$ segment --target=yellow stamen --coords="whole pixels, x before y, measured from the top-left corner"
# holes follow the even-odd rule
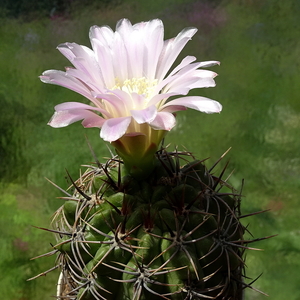
[[[153,80],[149,80],[144,77],[140,77],[142,78],[138,78],[126,79],[122,84],[121,81],[117,78],[115,79],[116,85],[112,88],[115,89],[119,89],[128,93],[136,93],[140,95],[144,95],[145,97],[149,99],[152,95],[157,84],[157,79]]]

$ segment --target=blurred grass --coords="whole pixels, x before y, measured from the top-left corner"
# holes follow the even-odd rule
[[[300,4],[295,1],[268,0],[264,1],[182,1],[143,1],[125,0],[113,6],[100,7],[91,5],[73,10],[71,14],[53,19],[42,17],[26,22],[21,19],[2,18],[0,28],[0,94],[1,116],[0,121],[1,135],[0,152],[1,200],[0,221],[2,230],[0,235],[1,243],[0,251],[1,263],[0,287],[3,300],[51,299],[55,292],[57,272],[27,283],[26,279],[53,266],[53,259],[42,259],[30,262],[29,258],[50,250],[51,234],[30,226],[48,227],[51,215],[60,204],[60,200],[54,197],[61,195],[44,179],[47,177],[64,188],[68,186],[65,169],[69,171],[73,178],[78,177],[80,165],[93,161],[85,139],[86,135],[99,158],[109,155],[106,144],[99,139],[99,129],[84,130],[79,123],[57,130],[46,125],[56,104],[66,101],[81,101],[81,97],[63,88],[40,83],[38,77],[46,69],[62,69],[70,64],[55,48],[58,44],[68,41],[89,45],[88,32],[90,26],[107,24],[114,28],[116,21],[124,17],[129,18],[133,23],[158,17],[164,21],[166,38],[173,37],[185,26],[196,26],[199,31],[183,52],[182,57],[187,54],[196,56],[198,60],[220,59],[222,66],[211,68],[218,73],[217,87],[192,92],[221,101],[224,108],[220,115],[206,115],[190,110],[177,114],[178,124],[165,140],[173,146],[185,147],[199,158],[209,157],[208,166],[214,163],[228,148],[232,147],[222,165],[230,158],[230,168],[235,170],[230,181],[238,190],[241,186],[241,179],[245,178],[243,209],[244,214],[271,208],[270,212],[245,219],[255,238],[279,233],[278,237],[253,245],[265,249],[260,252],[247,252],[248,275],[253,278],[264,273],[254,286],[270,295],[271,300],[299,300],[300,234],[298,218],[300,207],[298,202],[300,166],[299,150],[300,146],[299,131],[300,127],[299,74],[299,21]],[[255,291],[248,291],[246,300],[267,299]]]

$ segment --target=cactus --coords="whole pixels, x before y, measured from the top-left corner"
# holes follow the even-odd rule
[[[244,253],[250,243],[260,239],[247,240],[243,238],[246,229],[239,220],[244,217],[240,211],[241,195],[222,179],[226,166],[218,177],[211,172],[215,165],[209,171],[202,161],[197,160],[188,152],[168,152],[163,148],[156,153],[155,168],[146,180],[139,180],[126,173],[122,160],[117,157],[110,159],[104,164],[98,163],[88,167],[84,174],[75,182],[71,178],[73,191],[64,191],[64,203],[56,212],[53,218],[53,229],[47,229],[56,234],[56,243],[53,247],[53,251],[44,255],[57,254],[57,267],[61,269],[57,292],[57,299],[80,299],[84,300],[117,299],[242,299],[244,289],[249,285],[244,282],[245,274]]]
[[[220,112],[222,107],[217,101],[197,96],[187,96],[167,101],[169,96],[184,95],[192,88],[214,86],[215,73],[197,68],[219,64],[215,61],[193,63],[194,57],[186,57],[179,66],[166,76],[168,70],[185,44],[197,30],[190,28],[182,31],[176,38],[163,43],[162,37],[163,29],[161,20],[154,20],[132,26],[128,20],[120,20],[115,35],[109,27],[92,27],[90,36],[94,51],[80,45],[67,43],[59,46],[59,50],[73,63],[75,69],[69,68],[64,72],[52,70],[44,72],[40,79],[44,82],[62,85],[82,94],[91,101],[93,105],[70,102],[58,105],[49,125],[60,128],[81,119],[84,127],[101,127],[100,136],[115,147],[117,154],[102,164],[96,159],[76,181],[69,177],[72,183],[72,191],[59,188],[64,194],[63,204],[55,213],[50,231],[55,233],[56,239],[53,250],[45,255],[57,255],[57,265],[53,269],[60,268],[57,292],[57,299],[95,300],[200,299],[238,300],[243,298],[244,289],[252,285],[245,283],[245,264],[244,253],[249,244],[260,239],[245,240],[244,235],[247,230],[241,223],[241,193],[232,188],[223,177],[227,164],[218,177],[212,171],[221,159],[208,170],[203,161],[195,159],[191,153],[177,151],[169,152],[161,144],[166,133],[175,126],[174,111],[191,108],[208,113]],[[134,64],[133,58],[139,60],[138,51],[142,53],[142,66]],[[127,60],[125,69],[115,63],[122,58]]]

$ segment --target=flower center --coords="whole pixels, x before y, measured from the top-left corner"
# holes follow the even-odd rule
[[[118,78],[115,79],[116,85],[112,88],[115,89],[119,89],[126,92],[130,94],[132,93],[136,93],[140,95],[144,95],[147,98],[151,98],[151,94],[152,95],[157,84],[157,79],[151,81],[144,77],[140,77],[142,78],[138,78],[126,79],[122,84]]]

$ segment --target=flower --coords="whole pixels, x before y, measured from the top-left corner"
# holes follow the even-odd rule
[[[190,108],[209,113],[221,112],[222,105],[216,101],[201,96],[186,96],[191,89],[215,86],[214,77],[218,74],[208,70],[198,69],[203,67],[207,67],[220,63],[216,61],[195,62],[196,58],[192,56],[185,57],[175,68],[171,70],[172,65],[186,44],[196,32],[197,28],[187,28],[183,30],[174,38],[164,41],[164,29],[162,21],[157,19],[132,25],[128,19],[122,19],[117,24],[115,33],[109,26],[93,26],[90,30],[90,38],[92,49],[75,43],[65,43],[58,46],[58,50],[72,63],[74,67],[68,67],[65,72],[56,70],[45,71],[40,77],[41,81],[66,87],[82,95],[89,100],[91,104],[72,102],[63,103],[56,106],[54,114],[48,124],[53,127],[63,127],[75,122],[81,120],[84,127],[96,127],[101,128],[100,136],[106,141],[113,143],[120,151],[126,152],[130,156],[136,145],[130,145],[130,137],[139,141],[140,153],[141,157],[150,149],[156,149],[167,131],[171,130],[176,124],[174,112]]]

